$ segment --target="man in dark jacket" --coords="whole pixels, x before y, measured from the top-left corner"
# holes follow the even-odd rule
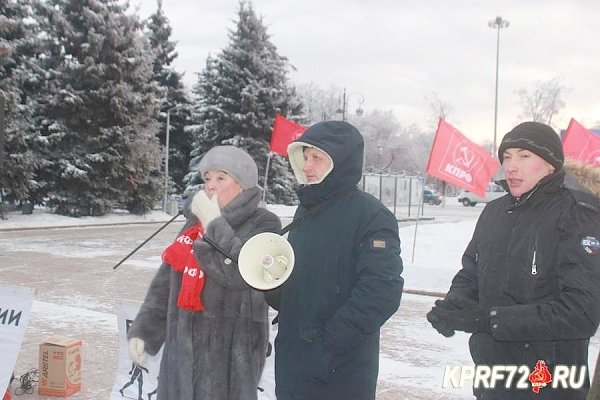
[[[454,278],[445,300],[438,300],[427,317],[435,329],[445,336],[452,336],[456,330],[472,333],[469,343],[472,357],[477,366],[515,366],[519,368],[511,383],[506,372],[493,388],[473,387],[477,399],[584,399],[590,384],[587,367],[589,338],[595,334],[600,318],[600,215],[597,198],[583,188],[576,190],[565,187],[561,140],[551,127],[537,122],[524,122],[505,135],[498,149],[498,154],[506,179],[502,183],[510,194],[489,203],[483,211],[462,260],[463,267]],[[558,380],[560,369],[571,368],[566,389]]]
[[[356,128],[346,122],[330,121],[315,124],[307,130],[301,138],[288,146],[288,155],[297,180],[304,185],[298,192],[300,203],[295,217],[299,218],[309,213],[304,222],[291,231],[288,238],[295,252],[295,267],[290,277],[280,288],[266,293],[267,300],[278,312],[278,335],[275,341],[275,364],[276,392],[278,400],[296,400],[339,399],[374,400],[378,371],[380,327],[399,307],[403,284],[397,219],[381,202],[356,188],[361,178],[364,143],[362,137]],[[317,212],[310,212],[315,207],[321,207]]]

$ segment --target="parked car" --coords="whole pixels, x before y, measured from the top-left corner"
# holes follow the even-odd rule
[[[437,192],[433,190],[425,189],[423,193],[423,202],[432,205],[440,205],[442,201],[442,195]]]
[[[458,197],[458,201],[462,203],[465,207],[470,206],[474,206],[478,203],[486,203],[501,197],[507,194],[503,187],[494,183],[490,183],[487,188],[484,197],[480,197],[473,193],[465,190],[460,193]]]

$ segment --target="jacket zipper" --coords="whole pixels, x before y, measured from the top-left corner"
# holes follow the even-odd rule
[[[539,231],[540,230],[536,231],[536,236],[535,241],[533,254],[531,268],[531,274],[533,275],[537,275],[537,267],[536,260],[538,241],[539,235]]]

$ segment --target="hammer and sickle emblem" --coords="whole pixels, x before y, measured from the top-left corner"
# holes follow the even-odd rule
[[[467,145],[459,144],[455,151],[455,162],[464,165],[468,170],[472,167],[476,159],[476,156]]]

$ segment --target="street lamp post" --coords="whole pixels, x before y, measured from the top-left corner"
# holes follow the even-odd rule
[[[356,110],[356,115],[361,116],[363,113],[362,105],[364,102],[364,96],[360,93],[356,92],[352,92],[346,95],[346,88],[344,88],[342,98],[342,107],[336,111],[336,113],[342,113],[342,121],[347,121],[347,112],[348,102],[351,96],[354,95],[358,96],[358,106]]]
[[[165,157],[164,180],[164,188],[163,211],[167,212],[168,195],[169,179],[169,152],[170,130],[170,115],[172,111],[175,111],[185,107],[184,105],[177,105],[167,110],[166,128],[165,139]]]
[[[357,92],[352,92],[348,94],[346,93],[346,89],[344,86],[342,97],[342,104],[341,108],[337,109],[336,112],[338,114],[342,113],[342,121],[347,121],[347,110],[349,98],[353,95],[358,96],[357,103],[358,101],[358,106],[355,112],[357,116],[362,116],[363,112],[362,105],[365,101],[364,97],[361,93]],[[366,167],[366,147],[363,150],[363,171]]]
[[[496,155],[497,135],[497,121],[498,99],[498,87],[499,65],[499,47],[500,29],[509,27],[509,21],[505,19],[498,15],[496,18],[488,22],[488,26],[492,28],[497,29],[497,35],[496,58],[496,66],[495,89],[495,97],[494,120],[494,125],[493,148],[493,154]]]

